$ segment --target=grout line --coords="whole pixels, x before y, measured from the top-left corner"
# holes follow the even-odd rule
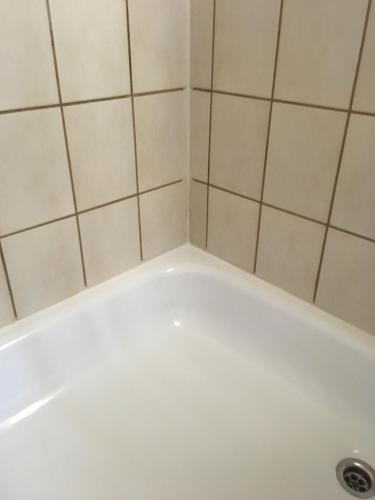
[[[326,226],[326,223],[322,221],[278,206],[267,202],[263,201],[263,206],[265,206],[284,213],[318,224],[322,226]],[[342,232],[347,234],[370,242],[375,244],[375,239],[362,234],[351,231],[338,226],[332,225],[330,223],[329,228]],[[260,201],[251,197],[235,192],[214,184],[210,183],[209,185],[210,187],[247,200],[256,203],[260,205]],[[192,178],[192,181],[203,185],[207,186],[208,183],[196,178]]]
[[[9,274],[4,255],[2,245],[0,240],[0,259],[2,263],[4,271],[4,273],[7,285],[8,291],[10,298],[12,308],[15,319],[18,319],[18,316],[16,307],[14,297],[10,280]]]
[[[76,216],[76,212],[60,217],[53,219],[37,224],[30,226],[4,234],[0,236],[0,240],[3,239],[17,235],[25,232],[43,227],[47,225],[62,221]]]
[[[348,113],[348,109],[305,102],[278,98],[274,98],[273,101],[277,103],[317,109]],[[131,98],[131,94],[124,94],[122,95],[107,96],[96,98],[85,99],[74,101],[62,101],[62,107],[70,107],[78,105],[103,102]],[[0,110],[0,115],[4,115],[25,112],[59,108],[61,104],[57,103],[52,104],[40,105],[18,108],[13,108]],[[270,102],[272,100],[267,97],[239,93],[228,91],[213,89],[212,92],[218,94]],[[147,92],[133,93],[134,98],[141,97],[183,91],[188,87],[179,87],[176,88],[148,91]],[[375,112],[351,109],[351,114],[375,117]],[[192,90],[194,91],[210,93],[212,90],[198,87],[193,87]]]
[[[129,4],[128,0],[125,0],[126,16],[126,27],[128,43],[129,76],[130,84],[131,96],[130,94],[131,102],[132,118],[134,147],[136,180],[137,200],[138,222],[139,240],[140,256],[140,260],[143,261],[143,247],[142,234],[141,213],[140,204],[139,181],[138,154],[137,144],[136,125],[135,108],[134,99],[133,78],[132,59],[131,48],[130,23]]]
[[[357,237],[361,239],[365,240],[372,243],[375,243],[375,238],[373,238],[353,232],[349,230],[333,225],[329,225],[329,228],[332,229],[345,233],[352,236]]]
[[[136,193],[129,195],[107,202],[85,209],[80,210],[78,213],[79,215],[83,215],[90,212],[103,208],[132,199],[133,198],[137,197],[137,193]]]
[[[325,223],[321,221],[305,215],[297,213],[287,209],[280,207],[277,206],[267,202],[263,201],[262,205],[293,216],[318,224],[325,227]]]
[[[134,93],[133,94],[134,97],[141,97],[159,94],[170,93],[178,92],[186,90],[187,87],[178,87],[174,88],[161,90],[149,91]]]
[[[53,27],[50,6],[50,0],[46,0],[46,3],[48,19],[53,58],[55,73],[58,94],[59,104],[61,115],[64,137],[65,146],[68,166],[73,199],[76,223],[79,243],[84,285],[87,287],[87,281],[85,265],[83,252],[81,231],[80,230],[80,225],[77,212],[77,203],[74,185],[73,174],[70,153],[64,111],[62,101],[61,87],[60,83],[58,67],[56,50],[53,31]]]
[[[367,31],[368,25],[372,2],[372,0],[368,0],[366,15],[360,45],[355,72],[347,115],[340,151],[334,183],[326,225],[323,242],[318,268],[314,290],[313,301],[315,303],[318,291],[322,267],[326,247],[328,232],[330,226],[336,193],[337,191],[338,181],[340,173],[349,126],[354,100],[362,57]]]
[[[210,183],[209,186],[211,187],[219,190],[236,196],[256,203],[260,203],[260,201],[256,199],[246,195],[239,193],[237,193],[233,191],[223,187],[219,186],[215,184]]]
[[[44,105],[32,106],[20,108],[14,108],[10,109],[0,110],[0,115],[4,115],[8,114],[24,112],[31,111],[35,111],[39,110],[50,109],[59,108],[61,104],[48,104]]]
[[[213,99],[213,91],[214,69],[215,43],[215,36],[216,14],[216,0],[213,0],[213,8],[212,31],[211,61],[211,70],[210,93],[209,122],[208,156],[207,177],[206,207],[206,225],[205,246],[206,250],[208,246],[208,236],[209,214],[209,198],[210,178],[211,156],[212,129],[212,121]]]
[[[351,113],[352,114],[366,116],[375,117],[375,112],[371,112],[356,110],[352,110]]]
[[[300,101],[296,101],[292,100],[277,98],[273,97],[273,102],[290,105],[324,110],[347,113],[349,109],[337,107],[317,104]],[[271,98],[267,97],[248,94],[245,94],[222,90],[217,89],[213,89],[212,92],[218,94],[226,95],[236,97],[241,97],[247,99],[261,100],[262,101],[271,102]],[[352,114],[362,115],[375,117],[375,112],[355,110],[351,110]],[[199,87],[193,87],[192,90],[196,91],[209,93],[211,90]]]
[[[267,97],[248,94],[236,93],[234,92],[215,89],[211,91],[215,94],[224,95],[249,99],[258,100],[269,102],[271,101],[271,99]]]
[[[192,180],[195,182],[200,183],[204,185],[205,185],[209,184],[205,181],[203,181],[199,179],[192,177]]]
[[[10,237],[51,224],[55,223],[71,218],[75,217],[77,215],[81,215],[103,208],[137,197],[138,196],[137,192],[111,201],[90,207],[90,208],[79,210],[70,214],[31,226],[25,228],[1,235],[0,240]],[[151,188],[140,192],[139,193],[139,196],[176,184],[183,182],[183,179],[178,179],[178,180]]]
[[[75,217],[75,213],[70,214],[54,219],[5,234],[0,236],[0,240],[10,237],[51,224]],[[79,210],[76,214],[81,215],[132,199],[138,196],[138,194],[134,193],[120,198],[85,209]],[[326,223],[310,217],[277,206],[263,201],[263,205],[288,214],[322,225],[326,225]],[[260,204],[260,201],[248,196],[235,192],[214,184],[210,184],[210,187],[256,203]],[[361,234],[350,231],[338,226],[330,225],[329,227],[338,231],[375,243],[375,239]],[[183,178],[178,180],[139,192],[140,196],[167,187],[183,182]],[[192,178],[192,181],[207,186],[207,182],[196,178]]]
[[[79,217],[77,211],[75,215],[77,231],[79,243],[81,260],[82,269],[83,275],[84,284],[87,288],[87,279],[85,265],[83,247],[81,232]]]
[[[194,91],[197,91],[209,93],[212,91],[209,89],[204,88],[200,87],[192,87],[193,92]]]
[[[185,179],[177,179],[179,180],[169,182],[159,186],[138,192],[140,196],[157,190],[177,184],[181,183]]]
[[[102,97],[85,99],[74,101],[61,101],[61,103],[46,104],[44,105],[28,106],[20,108],[13,108],[0,110],[0,115],[3,115],[16,113],[41,110],[59,108],[62,106],[65,107],[69,107],[78,105],[102,102],[116,100],[131,98],[131,94],[119,94],[121,95],[106,96]],[[154,95],[184,91],[187,87],[179,87],[177,88],[163,89],[148,91],[147,92],[133,93],[134,97],[141,97],[145,96]]]
[[[325,223],[321,221],[305,215],[277,206],[267,202],[263,201],[263,205],[268,207],[297,217],[306,220],[325,226]],[[210,183],[209,186],[216,189],[252,202],[256,203],[260,205],[260,200],[237,192],[228,189],[215,184]],[[208,183],[195,178],[192,178],[192,180],[203,185],[207,185]]]
[[[262,179],[260,202],[258,222],[257,230],[255,251],[253,273],[256,273],[259,245],[262,211],[264,193],[268,156],[269,146],[271,126],[272,118],[274,97],[275,91],[276,80],[278,61],[280,42],[282,21],[284,2],[284,0],[280,0],[280,4],[277,39],[276,44],[274,66],[271,96],[266,142],[265,150],[264,165]]]
[[[185,169],[186,187],[185,185],[186,199],[185,207],[186,209],[185,219],[186,225],[186,233],[185,231],[186,242],[190,243],[190,219],[191,197],[191,181],[190,183],[191,175],[191,123],[192,85],[192,66],[191,62],[192,58],[191,51],[191,39],[190,35],[192,32],[192,14],[190,6],[190,1],[187,4],[188,28],[188,34],[186,42],[187,56],[187,79],[188,83],[187,92],[187,123],[186,137],[187,143],[187,161]]]
[[[81,262],[82,270],[84,284],[87,288],[87,280],[83,249],[82,237],[81,233],[79,217],[78,216],[78,212],[76,195],[74,185],[72,166],[70,153],[66,125],[64,111],[62,105],[60,108],[63,128],[65,146],[68,165],[69,170],[69,174],[72,192],[77,230],[80,253]]]
[[[306,107],[315,109],[326,110],[330,111],[346,113],[348,109],[338,107],[323,105],[315,104],[306,102],[290,100],[277,98],[274,98],[273,101],[277,103],[297,106],[302,107]]]
[[[117,95],[105,97],[86,99],[79,100],[73,101],[62,102],[62,106],[65,107],[69,107],[76,106],[84,104],[88,104],[116,100],[120,100],[130,98],[130,94],[124,94],[122,95]]]

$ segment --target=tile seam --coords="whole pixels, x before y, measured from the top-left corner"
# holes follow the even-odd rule
[[[60,112],[61,116],[65,147],[70,180],[75,216],[78,238],[82,271],[84,286],[87,287],[87,281],[84,257],[83,251],[82,238],[77,210],[77,201],[74,183],[72,166],[69,145],[64,110],[62,103],[62,95],[61,88],[55,43],[50,5],[50,0],[46,0],[46,4],[49,28],[50,37],[56,81]]]
[[[284,0],[280,0],[277,37],[275,51],[273,74],[270,105],[265,149],[264,158],[264,162],[262,176],[259,211],[257,228],[253,269],[253,273],[256,274],[258,257],[260,236],[262,213],[265,184],[268,160],[269,145],[273,110],[273,107],[275,91],[278,63],[282,24],[284,3]]]
[[[134,101],[133,72],[132,61],[131,40],[130,17],[129,0],[125,0],[126,18],[126,27],[128,46],[128,54],[129,72],[131,108],[132,114],[133,136],[133,141],[135,164],[137,199],[138,224],[139,242],[140,257],[141,263],[144,259],[143,254],[142,223],[141,218],[140,196],[139,185],[139,176],[138,153],[136,126],[135,105]]]
[[[70,101],[63,101],[59,103],[44,104],[5,109],[0,110],[0,115],[4,115],[16,113],[58,108],[62,105],[64,107],[68,107],[77,106],[85,104],[97,103],[115,100],[130,99],[132,94],[121,94],[119,95],[105,96],[94,98],[83,99]],[[178,92],[186,90],[186,87],[175,87],[177,88],[160,89],[142,92],[133,94],[135,98],[170,93]]]
[[[296,217],[302,219],[306,220],[325,227],[326,223],[318,219],[313,218],[284,208],[267,202],[263,201],[263,205],[276,210]],[[346,229],[342,227],[330,224],[328,229],[333,229],[347,234],[370,242],[375,244],[375,238],[359,233]],[[255,203],[260,204],[260,200],[236,192],[222,187],[218,185],[210,183],[210,187],[227,193],[232,195]],[[192,178],[192,181],[206,186],[209,183],[196,178]]]
[[[346,143],[353,106],[358,79],[362,60],[363,51],[365,43],[371,9],[372,4],[372,0],[368,0],[364,24],[363,26],[359,50],[355,70],[347,115],[340,150],[332,192],[328,214],[322,246],[319,261],[315,282],[313,298],[313,303],[316,302],[325,252],[326,248],[328,234],[330,226],[337,189]]]
[[[206,211],[205,244],[205,248],[208,249],[208,240],[209,218],[209,200],[211,161],[212,128],[213,97],[214,66],[215,50],[215,42],[216,20],[216,0],[213,0],[212,32],[211,59],[210,91],[209,121],[208,138],[207,178],[206,203]]]
[[[29,231],[36,229],[77,216],[75,212],[56,218],[48,220],[44,222],[30,226],[22,228],[18,230],[6,233],[0,236],[0,241],[7,238]],[[132,199],[138,197],[137,193],[132,193],[134,194],[129,195],[97,205],[84,209],[76,211],[78,216],[94,211]],[[143,191],[139,191],[139,196],[155,191],[183,182],[184,179],[181,178],[171,182],[153,187]]]
[[[343,108],[332,106],[301,101],[297,101],[285,99],[274,97],[273,102],[276,103],[289,105],[330,111],[344,113],[348,113],[348,108]],[[242,98],[247,99],[259,100],[267,102],[271,102],[271,98],[263,96],[248,94],[239,93],[235,92],[216,89],[212,89],[213,94],[218,94]],[[353,114],[369,116],[375,117],[375,112],[355,109],[352,109],[351,112]],[[199,87],[193,87],[192,90],[194,91],[210,93],[210,89],[207,89]]]
[[[0,260],[2,264],[4,272],[6,282],[9,296],[12,309],[14,317],[14,319],[18,319],[18,315],[16,306],[13,292],[8,269],[5,259],[5,256],[3,251],[1,239],[0,241]]]

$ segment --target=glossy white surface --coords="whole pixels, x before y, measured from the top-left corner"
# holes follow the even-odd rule
[[[375,465],[375,442],[373,438],[375,367],[375,339],[261,281],[187,245],[1,331],[0,340],[0,498],[6,500],[276,500],[349,499],[335,479],[335,465],[341,458],[356,454]]]

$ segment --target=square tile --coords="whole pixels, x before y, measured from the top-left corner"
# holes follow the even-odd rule
[[[210,187],[209,199],[208,240],[208,250],[218,257],[248,271],[253,271],[256,242],[259,211],[259,204],[232,194]]]
[[[56,109],[43,110],[10,114],[0,116],[0,147],[2,158],[0,165],[0,234],[4,234],[70,214],[74,212],[74,207],[61,118],[60,110]]]
[[[260,198],[263,173],[269,114],[269,103],[257,100],[231,96],[215,94],[213,100],[211,142],[211,153],[210,182],[224,188],[256,199]]]
[[[137,198],[127,200],[79,215],[87,281],[89,286],[106,280],[140,263],[140,247],[138,223],[138,215]]]
[[[191,83],[192,87],[211,88],[212,49],[213,27],[213,16],[214,0],[191,0],[190,4],[191,32]]]
[[[366,240],[352,236],[336,230],[330,229],[328,233],[327,242],[321,273],[316,302],[318,306],[339,317],[375,335],[375,296],[374,292],[375,274],[375,244]]]
[[[153,0],[151,7],[149,0],[129,0],[129,7],[131,47],[132,51],[133,84],[135,92],[140,92],[185,87],[188,81],[189,5],[188,0]]]
[[[275,103],[273,108],[265,185],[264,200],[269,203],[288,210],[322,221],[327,220],[335,176],[339,158],[346,118],[345,113]]]
[[[186,231],[186,190],[185,183],[181,182],[176,184],[152,191],[144,194],[140,196],[141,222],[143,253],[144,260],[150,259],[185,243],[187,238]]]
[[[62,95],[64,101],[71,101],[117,95],[130,94],[128,50],[126,12],[124,0],[50,0],[52,19]]]
[[[264,206],[262,212],[259,243],[257,269],[256,274],[261,278],[307,301],[311,301],[313,297],[324,236],[324,226],[268,207]]]
[[[214,89],[270,97],[272,88],[280,5],[280,0],[217,0],[216,8],[215,33],[214,80]]]
[[[1,37],[0,60],[1,71],[0,86],[0,109],[8,109],[56,103],[58,99],[56,79],[53,62],[53,58],[46,5],[44,0],[29,0],[21,3],[10,0],[1,0],[0,5],[0,27]]]
[[[375,33],[375,10],[373,6],[370,12],[369,21],[359,74],[354,101],[353,109],[369,112],[375,112]]]
[[[75,218],[70,218],[65,220],[50,224],[3,239],[3,249],[18,314],[23,317],[62,300],[78,292],[84,288],[82,267],[80,253],[77,227]]]
[[[351,115],[349,127],[337,188],[334,204],[331,224],[368,237],[375,238],[375,140],[375,117]]]
[[[190,161],[191,177],[207,182],[208,172],[209,129],[210,113],[210,93],[207,92],[193,91],[191,95],[190,120]]]
[[[14,320],[14,316],[13,312],[9,293],[4,271],[3,266],[0,259],[0,328],[10,323]]]
[[[189,213],[190,215],[189,219],[190,241],[192,244],[202,248],[206,248],[206,227],[207,205],[207,186],[198,182],[192,181],[190,187]]]
[[[286,0],[284,4],[275,95],[278,98],[330,106],[348,107],[354,78],[366,13],[367,2],[355,0]]]
[[[137,143],[139,180],[140,191],[142,191],[181,179],[185,175],[188,159],[188,125],[187,92],[173,92],[168,93],[139,97],[135,98],[135,108]]]
[[[131,105],[130,99],[123,99],[65,107],[65,113],[74,183],[78,208],[82,210],[136,193],[136,180],[133,127]]]

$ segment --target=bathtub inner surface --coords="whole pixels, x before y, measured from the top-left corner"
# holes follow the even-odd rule
[[[334,319],[298,317],[298,301],[281,294],[281,305],[275,307],[279,292],[266,285],[259,298],[256,291],[247,294],[249,278],[237,270],[231,283],[231,269],[191,248],[187,247],[103,286],[6,330],[0,349],[0,499],[8,500],[346,500],[350,498],[335,479],[335,465],[346,456],[359,456],[375,463],[375,444],[372,421],[374,380],[366,380],[373,361],[373,342],[363,334],[362,341],[352,340],[351,332],[344,332],[342,343]],[[346,364],[350,358],[353,362],[346,379]],[[288,311],[283,307],[289,300],[293,302]]]

